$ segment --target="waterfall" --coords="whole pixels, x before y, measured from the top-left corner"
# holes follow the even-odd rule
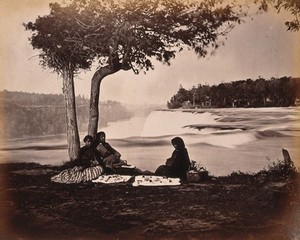
[[[189,125],[206,124],[216,124],[216,116],[211,113],[205,112],[198,113],[177,111],[153,111],[148,117],[145,122],[143,130],[141,134],[142,137],[151,137],[169,135],[176,135],[190,133],[199,133],[198,129],[190,128]]]

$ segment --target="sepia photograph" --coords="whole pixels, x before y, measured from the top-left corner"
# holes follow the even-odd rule
[[[135,239],[139,240],[216,239],[300,240],[300,0],[21,0],[0,0],[0,63],[0,240],[100,240]]]

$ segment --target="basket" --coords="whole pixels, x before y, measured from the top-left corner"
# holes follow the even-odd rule
[[[208,179],[208,171],[190,171],[188,172],[187,173],[187,181],[191,183],[196,183],[201,182],[207,179]]]

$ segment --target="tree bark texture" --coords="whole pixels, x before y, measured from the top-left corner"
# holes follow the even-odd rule
[[[108,65],[109,66],[102,67],[97,70],[93,76],[91,81],[91,85],[90,104],[89,117],[88,134],[94,137],[95,137],[98,129],[99,113],[99,108],[100,88],[101,82],[103,78],[120,70],[121,69],[115,69]]]
[[[70,160],[74,160],[78,157],[78,153],[80,148],[80,143],[78,129],[77,121],[76,108],[75,102],[74,81],[74,74],[72,70],[69,69],[71,68],[66,67],[63,71],[63,89],[65,104],[66,112],[67,134],[68,152],[70,159]]]

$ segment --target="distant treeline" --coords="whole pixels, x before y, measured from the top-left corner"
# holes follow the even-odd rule
[[[64,98],[62,94],[43,94],[20,92],[13,92],[4,90],[0,92],[0,107],[1,117],[0,122],[2,123],[1,132],[1,136],[5,136],[7,138],[17,138],[29,136],[49,135],[65,133],[66,131]],[[108,101],[100,103],[100,127],[106,126],[108,122],[129,118],[131,114],[127,109],[118,102],[108,100]],[[89,99],[79,95],[76,99],[78,125],[79,131],[87,132],[89,112]]]
[[[254,80],[251,79],[235,81],[212,86],[199,84],[199,85],[189,90],[185,89],[181,86],[176,94],[167,102],[168,108],[191,107],[216,107],[220,108],[225,107],[281,107],[294,106],[299,104],[300,90],[300,78],[283,77],[281,78],[272,78],[268,80],[261,78]]]

